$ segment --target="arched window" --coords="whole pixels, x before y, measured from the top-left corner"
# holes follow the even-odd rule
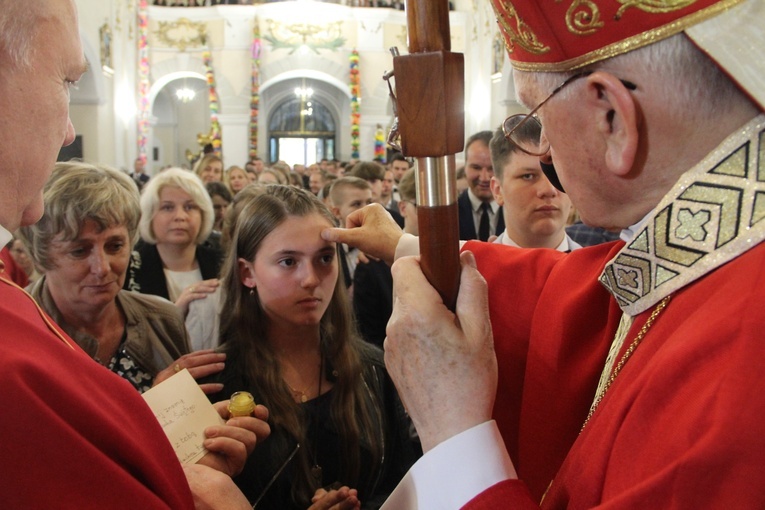
[[[329,109],[312,96],[312,89],[296,89],[296,95],[280,104],[272,113],[269,122],[269,152],[272,160],[283,160],[291,165],[298,164],[310,165],[324,158],[331,159],[335,158],[335,121]]]

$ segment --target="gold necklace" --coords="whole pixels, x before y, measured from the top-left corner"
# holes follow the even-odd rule
[[[308,396],[307,392],[313,387],[313,384],[310,385],[303,390],[299,390],[294,388],[285,381],[285,383],[293,394],[294,398],[298,398],[302,404],[308,401]]]
[[[620,359],[603,388],[598,394],[579,432],[584,429],[607,392],[618,375],[631,356],[635,351],[657,318],[668,304],[671,296],[669,295],[660,301],[625,352]]]

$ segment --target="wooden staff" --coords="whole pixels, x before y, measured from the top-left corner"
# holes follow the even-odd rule
[[[396,81],[398,128],[404,156],[417,158],[416,181],[421,259],[424,273],[430,282],[439,292],[445,303],[451,310],[455,309],[460,274],[458,214],[456,185],[455,154],[463,151],[464,129],[464,55],[451,52],[448,0],[406,0],[409,55],[400,56],[394,53],[394,73]]]

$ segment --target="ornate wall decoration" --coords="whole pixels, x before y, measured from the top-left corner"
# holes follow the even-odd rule
[[[386,137],[383,129],[381,124],[377,124],[375,132],[374,141],[374,160],[384,164],[386,161],[386,154],[385,143]]]
[[[216,155],[221,156],[222,150],[222,142],[221,127],[218,119],[219,107],[219,100],[217,92],[217,88],[212,60],[212,56],[210,48],[206,47],[202,54],[203,64],[205,68],[207,84],[208,84],[210,114],[211,126],[210,130],[211,144]]]
[[[182,52],[191,47],[203,47],[206,43],[206,24],[203,22],[193,22],[186,18],[182,18],[173,22],[159,22],[159,28],[155,33],[159,41],[170,47],[176,48]]]
[[[290,54],[302,47],[308,48],[318,54],[320,50],[324,49],[334,51],[338,50],[344,45],[346,40],[342,35],[342,21],[329,23],[325,25],[317,25],[306,23],[283,24],[275,20],[267,19],[268,33],[262,37],[271,44],[272,49],[289,49]]]
[[[114,75],[114,68],[112,58],[112,42],[113,40],[112,31],[107,21],[99,28],[100,44],[100,55],[102,70],[108,76]]]
[[[259,104],[259,90],[260,78],[259,80],[261,45],[260,32],[258,19],[254,19],[253,38],[251,52],[251,97],[250,104],[251,108],[250,117],[250,130],[249,157],[253,159],[258,156],[258,126]]]
[[[359,159],[359,149],[360,143],[359,139],[360,129],[360,98],[361,90],[359,70],[359,53],[355,48],[350,55],[350,80],[351,102],[351,158]]]
[[[148,0],[140,0],[137,12],[138,38],[138,73],[137,77],[138,85],[138,114],[137,131],[138,157],[142,159],[145,164],[147,160],[147,144],[149,128],[150,105],[149,107],[150,77],[149,52],[148,39]]]

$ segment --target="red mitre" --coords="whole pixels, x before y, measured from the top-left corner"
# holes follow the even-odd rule
[[[570,71],[647,45],[671,36],[720,13],[741,2],[743,0],[492,0],[499,25],[513,67],[521,71],[552,72]]]

